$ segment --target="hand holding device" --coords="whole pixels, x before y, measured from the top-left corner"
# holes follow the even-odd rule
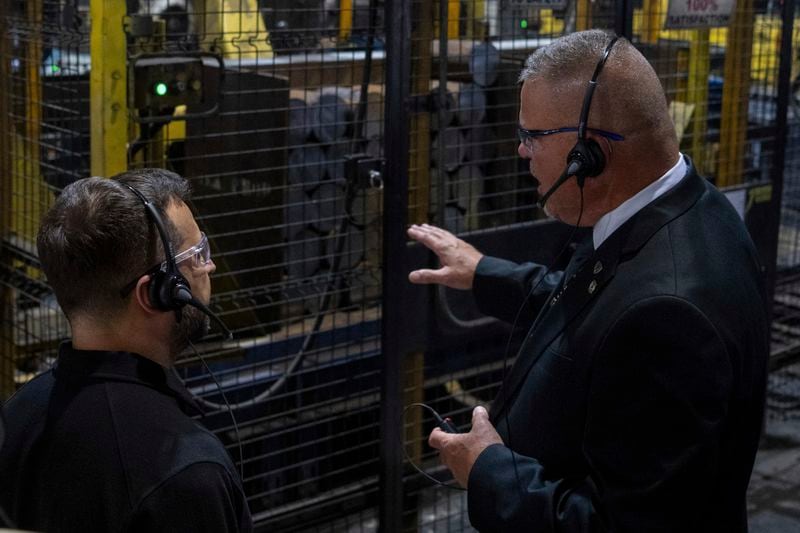
[[[452,434],[443,429],[435,428],[429,438],[429,445],[440,451],[440,459],[448,468],[461,486],[466,488],[470,472],[479,455],[488,447],[495,444],[503,444],[502,439],[489,420],[488,413],[485,408],[479,406],[473,410],[472,427],[468,433]]]
[[[442,418],[436,411],[431,409],[432,414],[437,422],[438,427],[443,431],[450,434],[457,434],[459,433],[458,429],[454,426],[449,418]]]

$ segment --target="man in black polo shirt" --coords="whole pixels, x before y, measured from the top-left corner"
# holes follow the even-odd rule
[[[187,390],[170,369],[178,353],[208,331],[208,319],[194,307],[184,307],[179,313],[157,306],[158,296],[150,290],[159,269],[166,269],[164,250],[156,226],[139,193],[155,207],[174,250],[177,267],[197,300],[207,304],[211,295],[209,275],[215,269],[206,240],[188,208],[189,188],[187,181],[172,172],[154,169],[126,172],[112,179],[87,178],[67,186],[42,221],[37,243],[43,269],[72,328],[72,341],[62,344],[56,366],[21,388],[3,407],[7,421],[7,439],[0,453],[0,503],[16,527],[44,531],[250,531],[253,526],[240,479],[222,443],[191,417],[200,412]]]

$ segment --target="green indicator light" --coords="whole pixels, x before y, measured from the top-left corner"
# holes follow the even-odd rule
[[[154,89],[156,95],[160,96],[164,96],[167,94],[168,90],[167,84],[163,83],[164,82],[160,82],[155,84]]]
[[[57,65],[52,65],[51,68],[52,73],[59,73],[61,70],[61,68]]]
[[[520,22],[520,25],[521,29],[527,29],[528,25],[528,21],[526,19],[522,19]]]

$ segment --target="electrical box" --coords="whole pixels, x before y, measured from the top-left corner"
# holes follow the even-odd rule
[[[203,63],[202,58],[198,57],[155,56],[140,58],[135,60],[132,67],[133,99],[132,108],[158,110],[173,108],[180,105],[200,104],[204,102]]]

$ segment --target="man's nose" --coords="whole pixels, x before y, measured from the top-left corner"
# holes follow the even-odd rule
[[[208,263],[207,261],[208,273],[210,274],[214,273],[216,269],[216,266],[213,260],[214,259],[209,259]]]
[[[518,145],[518,155],[524,159],[530,159],[530,153],[528,149],[524,143],[520,142]]]

